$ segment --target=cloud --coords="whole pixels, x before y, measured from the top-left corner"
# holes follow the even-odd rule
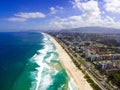
[[[53,29],[65,29],[76,28],[90,26],[96,26],[107,27],[111,27],[120,28],[120,22],[118,22],[114,21],[114,18],[112,18],[109,16],[105,16],[104,19],[101,15],[101,12],[99,6],[98,7],[98,2],[94,0],[87,1],[81,2],[81,0],[73,0],[72,5],[73,5],[73,9],[77,9],[83,12],[81,13],[83,14],[77,15],[75,15],[64,18],[59,18],[61,17],[52,20],[49,24],[49,27]]]
[[[28,19],[31,18],[44,18],[46,15],[40,12],[35,12],[27,13],[21,12],[13,15],[15,16]]]
[[[13,17],[6,19],[9,21],[16,21],[21,22],[25,22],[27,20],[25,18]]]
[[[57,10],[53,7],[51,7],[50,10],[50,14],[56,14]]]
[[[82,13],[81,15],[71,16],[63,19],[59,18],[60,19],[53,20],[51,24],[53,24],[53,23],[61,29],[70,28],[77,28],[83,26],[98,25],[99,22],[101,22],[101,17],[100,13],[101,14],[100,10],[98,6],[98,2],[93,0],[81,2],[81,0],[73,0],[72,4],[73,6],[73,8],[75,8],[83,12]]]
[[[58,17],[54,19],[49,23],[49,27],[52,29],[66,29],[75,28],[79,27],[81,21],[82,24],[82,21],[80,16],[79,16],[73,16],[65,18],[61,18],[59,17],[58,19]]]
[[[120,15],[120,0],[104,0],[105,4],[104,7],[106,11],[114,13],[119,13]]]
[[[109,15],[107,17],[107,11],[115,13],[120,13],[120,4],[119,6],[120,0],[104,0],[105,3],[102,5],[105,6],[101,8],[99,0],[72,0],[72,8],[73,10],[68,10],[68,6],[67,8],[58,6],[52,7],[50,7],[48,13],[51,19],[52,20],[47,20],[45,21],[45,25],[49,25],[46,27],[47,26],[42,26],[48,29],[67,29],[83,27],[90,26],[94,26],[109,27],[120,28],[120,22],[118,21],[114,21],[117,20],[113,17]],[[44,18],[47,16],[43,13],[39,12],[20,12],[15,14],[14,13],[13,17],[8,18],[9,21],[13,21],[24,22],[30,19],[40,18]],[[62,12],[65,11],[67,11],[61,14],[63,15],[59,14]],[[74,9],[75,11],[75,13],[74,13]],[[104,8],[105,10],[102,9]],[[65,9],[67,10],[62,10]],[[68,12],[69,14],[66,13]],[[71,7],[69,8],[71,9]],[[76,12],[77,10],[77,14]],[[80,10],[80,14],[79,12]],[[54,17],[51,17],[52,16]],[[41,26],[40,27],[41,29]]]
[[[45,18],[46,16],[46,15],[40,12],[29,12],[31,13],[19,12],[21,13],[14,14],[14,16],[7,19],[7,20],[12,21],[16,21],[23,22],[28,20],[29,19],[41,18]]]
[[[64,9],[63,7],[57,6],[55,7],[50,7],[50,12],[51,16],[53,14],[55,14],[60,11]]]
[[[92,0],[85,2],[81,2],[81,0],[74,0],[74,2],[72,2],[73,6],[73,8],[76,8],[82,11],[82,15],[85,19],[86,17],[86,20],[91,18],[92,19],[96,18],[94,19],[99,18],[100,18],[100,14],[101,14],[100,10],[98,6],[98,2],[93,0]]]
[[[83,18],[83,17],[79,15],[77,16],[72,16],[65,18],[60,18],[60,17],[53,20],[49,23],[49,28],[54,29],[67,29],[76,28],[90,26],[98,26],[105,27],[109,27],[116,28],[114,27],[119,28],[120,28],[120,22],[115,22],[111,17],[107,16],[106,17],[104,20],[100,19],[101,20],[95,20],[93,19],[92,21],[88,21]]]

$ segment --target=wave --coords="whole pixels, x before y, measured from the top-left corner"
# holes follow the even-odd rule
[[[68,84],[68,90],[78,90],[77,86],[74,81],[73,78],[70,78],[70,80]]]
[[[51,90],[52,87],[52,90],[61,89],[59,90],[64,90],[65,87],[65,90],[66,90],[66,87],[68,87],[67,90],[77,90],[74,82],[71,78],[69,81],[68,77],[69,78],[68,76],[62,67],[59,59],[58,58],[59,55],[58,54],[56,51],[56,47],[55,46],[52,42],[47,34],[42,33],[44,37],[43,39],[43,43],[39,43],[43,45],[43,48],[37,51],[37,53],[32,57],[32,61],[38,64],[38,67],[34,68],[37,70],[30,73],[34,76],[35,80],[33,80],[32,85],[30,89],[31,90]],[[62,83],[60,80],[60,79],[64,79]],[[57,83],[58,82],[60,83]],[[56,86],[57,85],[59,86]]]
[[[32,82],[33,86],[32,84],[31,90],[33,90],[34,87],[35,89],[36,90],[46,90],[47,89],[47,85],[48,86],[52,83],[52,79],[50,75],[51,74],[49,74],[52,69],[51,68],[51,67],[47,64],[51,62],[52,58],[54,58],[54,56],[52,52],[54,52],[55,51],[51,42],[48,37],[48,35],[47,37],[44,33],[43,37],[44,35],[43,43],[41,43],[44,47],[40,50],[37,51],[37,55],[36,53],[32,58],[32,60],[33,60],[40,66],[36,68],[37,72],[38,70],[36,78],[36,84],[35,81]],[[48,53],[50,53],[51,51],[51,54],[48,55]]]

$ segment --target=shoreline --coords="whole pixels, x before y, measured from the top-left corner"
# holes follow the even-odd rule
[[[72,60],[68,54],[67,53],[57,41],[51,36],[50,37],[51,41],[53,42],[56,47],[57,51],[58,52],[60,61],[62,65],[68,74],[69,75],[72,77],[75,82],[75,83],[77,86],[78,90],[89,90],[87,89],[92,90],[94,89],[90,86],[90,85],[86,80],[84,77],[84,74],[81,72],[83,71],[81,71],[76,67],[72,61]]]

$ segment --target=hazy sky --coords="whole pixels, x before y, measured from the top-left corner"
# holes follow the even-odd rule
[[[65,29],[82,27],[89,26],[98,26],[107,27],[120,28],[120,0],[0,0],[0,29],[1,31],[18,30],[26,30],[33,29],[38,30],[57,29]]]

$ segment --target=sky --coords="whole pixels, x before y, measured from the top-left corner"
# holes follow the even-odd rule
[[[120,29],[120,0],[0,0],[0,31],[7,31],[32,30],[58,30],[75,28],[92,26],[92,27],[96,26],[105,27],[116,28]]]

